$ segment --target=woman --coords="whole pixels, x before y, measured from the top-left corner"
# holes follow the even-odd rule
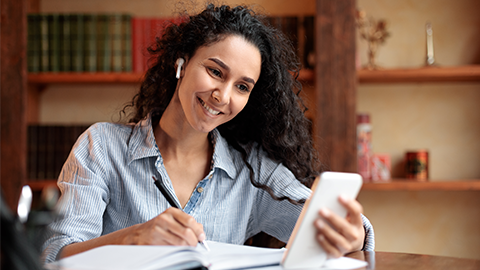
[[[63,195],[58,206],[62,218],[51,225],[54,234],[45,242],[44,251],[46,262],[68,256],[105,244],[193,245],[205,239],[238,244],[242,244],[250,237],[262,231],[286,242],[291,234],[304,202],[310,193],[308,187],[321,170],[308,131],[308,122],[303,114],[302,102],[295,92],[299,92],[301,86],[295,78],[300,67],[291,46],[279,32],[262,23],[263,18],[247,8],[209,5],[202,13],[188,18],[182,24],[169,26],[162,37],[150,50],[156,57],[154,65],[149,69],[139,92],[132,101],[133,115],[128,125],[107,123],[94,124],[79,138],[63,168],[58,183]],[[313,235],[329,254],[337,257],[354,250],[373,249],[373,230],[370,224],[361,214],[362,208],[356,200],[340,199],[349,212],[346,220],[323,209],[315,223],[317,234]],[[172,208],[168,201],[156,188],[152,179],[161,181],[181,209]],[[321,221],[320,216],[328,220],[331,226]]]

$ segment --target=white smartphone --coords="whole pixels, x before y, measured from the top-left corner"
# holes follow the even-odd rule
[[[314,224],[314,220],[319,216],[318,211],[322,208],[326,208],[340,216],[346,217],[347,211],[339,202],[340,195],[355,199],[359,192],[363,182],[362,178],[359,174],[353,173],[327,172],[323,172],[315,181],[312,187],[312,193],[310,197],[306,202],[297,221],[291,236],[287,244],[281,263],[284,269],[315,268],[321,267],[325,262],[327,258],[327,254],[318,243],[315,237],[316,231]]]

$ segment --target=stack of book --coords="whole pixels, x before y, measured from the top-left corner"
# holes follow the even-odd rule
[[[37,14],[28,14],[27,60],[29,72],[128,72],[132,71],[131,46],[131,16],[127,14],[50,14],[41,13]]]
[[[28,125],[27,163],[28,177],[31,180],[35,180],[46,179],[50,180],[58,178],[61,169],[77,139],[90,125]]]
[[[28,46],[27,51],[28,71],[33,73],[40,72],[125,72],[144,73],[155,61],[147,50],[149,46],[154,46],[157,37],[161,37],[166,26],[172,23],[177,24],[181,23],[183,19],[178,17],[162,18],[155,18],[133,17],[128,14],[73,14],[39,13],[28,15]],[[271,16],[266,18],[272,26],[281,30],[290,40],[297,53],[301,57],[304,67],[313,69],[312,57],[314,53],[314,17]]]

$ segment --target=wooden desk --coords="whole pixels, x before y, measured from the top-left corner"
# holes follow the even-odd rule
[[[417,270],[475,270],[480,270],[480,260],[469,259],[448,257],[427,255],[402,253],[380,252],[363,252],[359,251],[346,255],[349,257],[366,261],[370,264],[360,270]]]

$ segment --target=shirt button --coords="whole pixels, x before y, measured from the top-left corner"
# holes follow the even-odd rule
[[[213,175],[214,174],[210,174],[208,178],[208,179],[212,179]]]
[[[204,188],[202,187],[198,187],[197,190],[197,192],[202,193],[204,190]]]

